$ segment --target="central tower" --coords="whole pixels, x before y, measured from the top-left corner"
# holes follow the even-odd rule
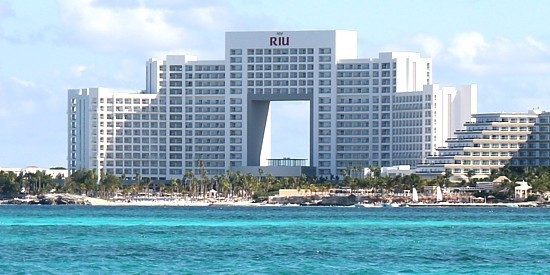
[[[319,133],[321,128],[332,128],[331,123],[322,122],[327,116],[317,116],[319,106],[333,101],[332,96],[336,83],[336,59],[355,59],[357,55],[357,34],[352,31],[333,31],[265,32],[231,32],[226,34],[226,61],[230,61],[226,67],[230,76],[229,89],[241,89],[243,106],[243,151],[247,153],[243,158],[243,166],[267,166],[267,160],[270,156],[270,101],[308,101],[310,105],[310,163],[315,164],[318,158],[315,148],[319,146]],[[320,98],[320,94],[326,95]]]

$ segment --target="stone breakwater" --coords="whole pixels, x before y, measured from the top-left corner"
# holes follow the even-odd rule
[[[17,198],[12,199],[2,202],[5,204],[16,204],[20,205],[25,204],[32,205],[36,204],[37,205],[89,205],[91,204],[87,198],[82,196],[69,194],[43,194],[45,195],[31,196],[33,197]]]

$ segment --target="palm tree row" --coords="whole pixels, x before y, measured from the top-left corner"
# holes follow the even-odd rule
[[[92,170],[81,170],[73,172],[69,178],[65,179],[62,185],[56,184],[52,177],[41,172],[16,174],[12,172],[0,171],[0,194],[7,196],[14,196],[21,193],[34,195],[49,192],[54,189],[59,192],[79,193],[91,196],[111,197],[120,192],[130,195],[153,192],[186,195],[194,199],[202,199],[214,194],[219,197],[232,198],[255,199],[275,194],[281,189],[307,189],[311,192],[325,191],[333,188],[348,187],[353,190],[360,189],[372,189],[381,192],[400,193],[404,190],[410,190],[414,187],[420,189],[427,185],[446,186],[460,185],[465,186],[475,184],[471,182],[453,183],[448,180],[450,174],[440,176],[433,180],[421,179],[417,174],[393,177],[381,177],[379,168],[371,167],[372,175],[365,178],[352,177],[354,170],[362,169],[352,167],[342,172],[342,181],[337,177],[331,181],[327,178],[313,178],[302,175],[298,177],[275,177],[270,174],[264,175],[263,169],[258,169],[258,177],[248,173],[228,171],[223,174],[209,176],[202,162],[198,161],[198,176],[189,169],[181,179],[172,179],[168,182],[162,181],[154,181],[149,178],[142,178],[138,172],[135,176],[135,181],[130,184],[126,184],[126,174],[119,177],[109,174],[98,174]],[[506,167],[504,169],[492,171],[489,181],[503,175],[509,178],[510,182],[503,185],[508,190],[510,196],[516,181],[525,180],[533,187],[533,191],[542,193],[550,191],[550,167],[528,167],[524,168]]]
[[[51,175],[44,174],[43,172],[37,171],[33,173],[29,172],[21,173],[17,174],[11,171],[0,171],[0,194],[11,197],[21,193],[34,195],[48,192],[59,187],[59,186],[54,180]]]

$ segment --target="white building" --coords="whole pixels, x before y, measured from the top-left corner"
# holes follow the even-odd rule
[[[550,113],[539,110],[531,110],[525,113],[489,113],[473,115],[473,121],[467,122],[462,130],[457,130],[454,137],[448,139],[446,146],[437,148],[437,152],[434,156],[430,156],[424,164],[418,165],[417,173],[427,178],[443,175],[447,171],[456,176],[460,176],[464,179],[470,170],[478,177],[488,176],[492,170],[497,170],[508,164],[512,166],[550,166]]]
[[[405,176],[412,175],[415,171],[408,165],[399,165],[397,166],[387,167],[383,167],[382,166],[380,175],[383,177],[390,177]]]
[[[193,56],[170,55],[163,59],[152,59],[147,62],[146,89],[138,93],[130,93],[98,88],[69,90],[69,125],[68,160],[69,170],[98,168],[107,173],[131,176],[137,174],[155,179],[181,178],[187,169],[197,172],[202,164],[211,176],[245,166],[266,166],[271,152],[270,101],[310,101],[310,163],[321,176],[338,175],[348,167],[407,165],[414,166],[436,151],[453,132],[470,119],[477,107],[477,87],[472,85],[455,88],[444,88],[432,83],[432,61],[416,53],[400,52],[380,53],[377,58],[357,58],[357,34],[352,31],[291,31],[279,32],[265,31],[261,32],[230,32],[226,34],[225,59],[202,61]]]
[[[67,178],[69,174],[67,169],[59,168],[50,168],[48,169],[44,168],[40,168],[36,166],[28,166],[24,168],[6,168],[0,167],[0,171],[8,172],[12,172],[16,174],[16,175],[29,173],[33,174],[37,172],[40,172],[45,175],[49,175],[54,179],[60,178],[62,179]]]
[[[530,185],[526,182],[523,181],[519,182],[520,181],[516,182],[517,186],[515,186],[514,191],[514,199],[517,200],[524,200],[528,198],[531,194],[531,192],[532,186],[528,186]]]

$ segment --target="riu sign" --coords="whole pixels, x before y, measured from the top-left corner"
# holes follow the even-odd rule
[[[275,36],[277,37],[270,37],[269,40],[269,45],[272,46],[288,46],[289,44],[289,37],[279,36]]]

